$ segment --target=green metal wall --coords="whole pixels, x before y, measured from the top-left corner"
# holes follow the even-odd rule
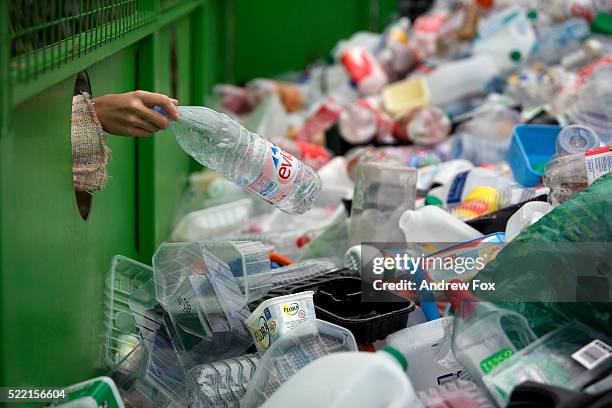
[[[158,4],[155,17],[121,37],[76,57],[55,68],[23,81],[11,80],[8,0],[0,1],[0,386],[59,386],[74,383],[107,371],[101,358],[104,279],[113,255],[122,254],[149,263],[154,249],[169,234],[173,211],[194,162],[180,150],[170,132],[162,132],[151,138],[132,139],[107,135],[107,142],[112,151],[107,188],[94,194],[92,210],[88,220],[82,220],[76,207],[71,176],[70,117],[75,75],[84,68],[89,72],[94,96],[140,89],[172,94],[183,104],[203,104],[205,94],[214,83],[233,78],[240,81],[302,67],[313,59],[325,55],[338,38],[346,37],[356,30],[382,26],[393,7],[394,1],[357,0],[353,2],[339,0],[298,2],[234,0],[145,1],[147,5]]]

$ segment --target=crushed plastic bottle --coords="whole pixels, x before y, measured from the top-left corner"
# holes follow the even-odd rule
[[[175,135],[180,146],[200,163],[222,174],[238,185],[255,194],[289,214],[300,214],[306,212],[313,206],[322,186],[320,179],[313,169],[258,135],[250,132],[237,122],[226,115],[204,107],[179,106],[178,110],[180,115],[180,121],[170,123],[170,128]]]

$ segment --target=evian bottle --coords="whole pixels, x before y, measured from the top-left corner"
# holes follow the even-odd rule
[[[292,214],[302,214],[312,207],[322,187],[322,182],[314,170],[277,146],[256,134],[249,131],[237,122],[226,115],[204,107],[178,106],[180,117],[178,122],[171,122],[170,127],[182,149],[203,165],[222,174],[237,185],[261,197],[283,211]]]

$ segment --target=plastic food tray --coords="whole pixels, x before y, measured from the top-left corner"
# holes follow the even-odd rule
[[[370,343],[385,338],[390,334],[406,327],[409,315],[415,308],[414,302],[389,292],[385,292],[386,301],[362,301],[362,280],[357,277],[334,277],[330,279],[329,275],[327,280],[315,283],[304,283],[292,290],[296,292],[311,290],[315,292],[314,296],[315,310],[318,318],[343,327],[351,331],[358,343]]]

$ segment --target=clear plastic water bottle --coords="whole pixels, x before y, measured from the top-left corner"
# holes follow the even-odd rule
[[[552,65],[560,62],[565,55],[580,48],[582,41],[590,35],[590,29],[588,23],[580,18],[572,18],[561,24],[555,25],[539,31],[538,36],[538,43],[535,51],[532,55],[534,61],[540,61]]]
[[[249,354],[237,357],[197,366],[189,371],[188,376],[188,385],[190,397],[190,401],[193,407],[198,408],[223,406],[224,407],[239,407],[241,399],[245,395],[248,384],[253,376],[259,362],[260,358],[257,354]]]
[[[171,122],[170,127],[182,149],[203,165],[222,174],[237,185],[252,193],[256,194],[283,211],[292,214],[302,214],[312,207],[322,187],[322,181],[313,169],[272,143],[254,133],[250,132],[237,122],[226,115],[204,107],[178,106],[180,117],[178,122]]]

